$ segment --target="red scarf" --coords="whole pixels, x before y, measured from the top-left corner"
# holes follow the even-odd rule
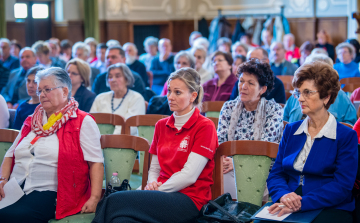
[[[44,130],[42,122],[43,120],[43,115],[46,115],[44,111],[44,109],[41,104],[38,105],[35,110],[32,119],[31,126],[31,130],[35,132],[38,136],[44,137],[49,136],[55,133],[68,121],[70,116],[78,109],[78,102],[72,97],[69,101],[67,105],[58,112],[57,111],[56,115],[60,113],[62,114],[62,117],[53,124],[48,130]]]

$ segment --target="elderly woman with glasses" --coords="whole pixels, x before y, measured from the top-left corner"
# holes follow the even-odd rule
[[[292,84],[295,89],[294,95],[300,105],[302,113],[307,116],[304,120],[288,124],[285,129],[280,144],[276,160],[267,180],[268,189],[272,199],[275,203],[269,208],[270,213],[280,216],[289,213],[323,209],[312,223],[320,223],[343,222],[349,223],[353,222],[352,213],[355,207],[355,203],[352,193],[358,167],[358,142],[356,132],[336,121],[335,117],[327,110],[335,100],[340,89],[339,75],[330,65],[320,61],[303,64],[296,72]]]
[[[100,142],[100,132],[93,118],[88,114],[78,109],[78,103],[71,96],[71,81],[68,75],[63,69],[54,67],[38,72],[35,78],[37,85],[37,94],[40,100],[40,105],[35,109],[34,114],[26,119],[17,138],[6,154],[1,167],[0,184],[0,200],[5,197],[4,188],[9,180],[15,182],[25,194],[15,203],[0,210],[0,216],[1,222],[47,222],[53,218],[60,219],[78,213],[94,212],[101,195],[103,179],[103,157]]]
[[[212,63],[215,75],[215,78],[208,81],[203,84],[204,92],[204,97],[203,101],[225,101],[229,100],[234,86],[237,80],[236,76],[232,73],[232,69],[233,59],[230,53],[226,53],[221,51],[216,51],[212,58]]]
[[[355,77],[360,77],[359,66],[359,64],[354,62],[354,60],[356,56],[356,51],[354,46],[349,43],[343,42],[338,45],[335,49],[336,49],[336,53],[340,62],[341,63],[338,63],[334,64],[334,69],[338,72],[340,79],[344,78]]]
[[[110,87],[111,91],[99,94],[95,99],[92,106],[90,110],[91,113],[96,112],[115,114],[122,116],[126,119],[132,116],[139,115],[144,115],[146,110],[145,107],[145,101],[142,95],[135,91],[128,89],[133,85],[135,80],[132,73],[126,64],[121,63],[117,63],[108,67],[107,74],[106,73],[107,86]],[[113,134],[121,134],[121,126],[116,126]],[[136,134],[136,127],[131,127],[131,134],[134,135]]]

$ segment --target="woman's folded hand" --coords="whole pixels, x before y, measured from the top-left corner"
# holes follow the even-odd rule
[[[287,214],[292,213],[297,211],[298,210],[294,210],[289,208],[282,203],[276,203],[272,205],[268,208],[268,210],[270,214],[274,214],[278,213],[278,215],[276,216],[280,217],[285,214]]]
[[[159,187],[163,184],[160,182],[153,181],[155,182],[151,182],[146,185],[144,189],[145,190],[158,190],[158,186]]]
[[[287,207],[292,209],[296,211],[300,209],[301,207],[301,203],[302,197],[293,192],[291,193],[286,194],[281,197],[280,202],[284,204]]]
[[[5,194],[3,189],[4,185],[8,182],[7,180],[3,180],[1,181],[0,182],[0,202],[5,196]]]
[[[96,211],[96,208],[98,203],[100,199],[98,198],[90,197],[87,202],[83,205],[81,212],[82,213],[92,213]]]
[[[232,158],[228,157],[224,157],[223,160],[223,174],[225,174],[233,170],[233,162]]]

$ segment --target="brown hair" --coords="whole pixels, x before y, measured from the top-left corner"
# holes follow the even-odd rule
[[[79,74],[83,80],[83,83],[85,87],[88,87],[90,85],[90,81],[91,71],[90,67],[87,62],[84,61],[80,59],[76,58],[75,58],[71,60],[66,64],[65,70],[72,64],[76,66],[79,72]]]
[[[332,103],[333,104],[337,96],[340,89],[339,75],[336,70],[326,63],[321,61],[316,61],[312,62],[306,63],[299,68],[295,72],[292,84],[294,88],[300,88],[304,81],[313,80],[318,91],[321,100],[326,97],[330,96],[329,102],[325,106],[326,109],[328,109]]]

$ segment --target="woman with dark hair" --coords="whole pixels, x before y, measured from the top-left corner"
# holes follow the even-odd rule
[[[327,30],[321,29],[317,34],[317,44],[314,46],[317,48],[322,48],[327,51],[329,57],[334,61],[335,57],[335,52],[334,45],[330,44],[332,43],[330,35],[325,31]]]
[[[212,64],[214,68],[215,78],[212,79],[203,84],[204,92],[204,97],[203,101],[225,101],[229,100],[233,88],[237,79],[235,75],[232,72],[232,67],[233,59],[230,53],[226,53],[221,51],[217,51],[212,58]]]
[[[15,129],[20,130],[26,118],[33,113],[35,109],[40,103],[39,97],[38,97],[36,93],[37,89],[37,84],[35,81],[35,76],[38,71],[44,70],[44,68],[39,66],[37,66],[32,68],[27,72],[25,77],[26,81],[26,87],[27,93],[31,99],[27,100],[20,104],[16,111],[15,117],[14,124],[12,128]]]
[[[334,222],[353,223],[352,211],[355,207],[355,200],[352,193],[358,167],[358,142],[356,132],[336,121],[335,117],[328,111],[330,105],[334,103],[340,89],[339,75],[330,65],[320,61],[315,61],[301,66],[296,72],[292,84],[295,89],[293,94],[300,104],[302,113],[307,116],[304,120],[291,123],[286,126],[280,144],[276,160],[267,180],[267,185],[274,204],[268,209],[270,213],[280,216],[289,213],[322,209],[319,215],[314,219],[313,223],[330,223]]]
[[[219,144],[227,141],[240,140],[257,140],[273,142],[280,142],[283,129],[283,108],[272,99],[268,100],[264,99],[273,88],[274,84],[274,76],[269,64],[260,62],[258,59],[252,59],[240,65],[237,71],[239,78],[239,96],[234,100],[225,102],[221,110],[219,118],[219,123],[217,132]],[[235,198],[236,194],[232,158],[228,157],[224,159],[224,182],[225,192],[230,192]]]

